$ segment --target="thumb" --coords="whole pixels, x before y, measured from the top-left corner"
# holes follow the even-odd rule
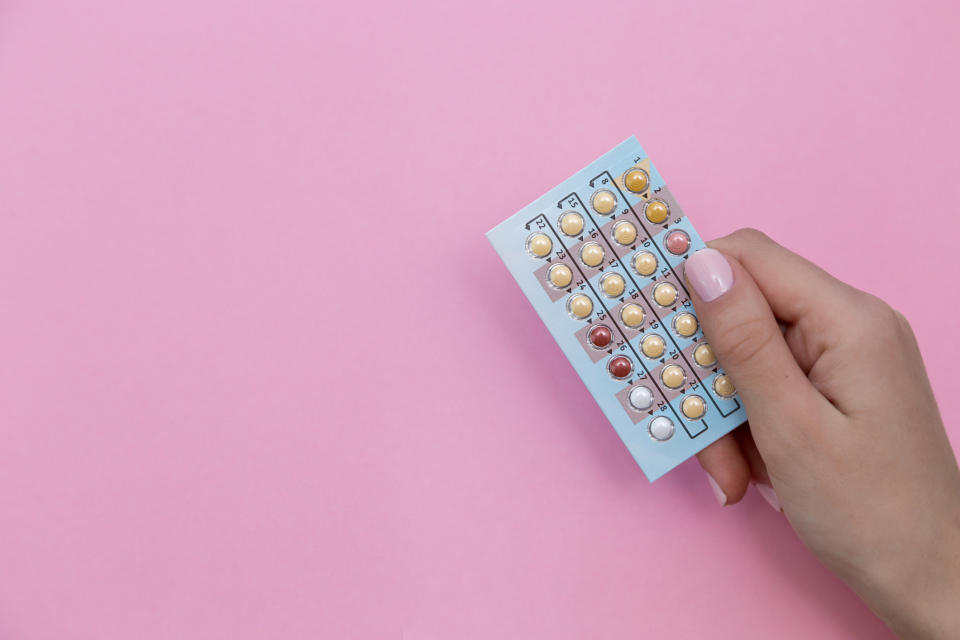
[[[780,330],[772,310],[752,277],[737,260],[710,247],[695,253],[686,260],[684,270],[694,305],[704,333],[717,356],[719,362],[735,385],[755,429],[782,422],[785,415],[799,415],[824,401],[796,362]]]

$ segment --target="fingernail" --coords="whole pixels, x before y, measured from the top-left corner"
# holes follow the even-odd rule
[[[720,506],[725,506],[727,501],[727,497],[721,488],[711,475],[707,472],[708,481],[713,492]]]
[[[778,497],[774,489],[769,485],[758,483],[756,483],[755,486],[757,490],[766,502],[777,512],[781,512],[782,510]]]
[[[720,252],[710,248],[704,248],[691,255],[686,261],[684,269],[686,278],[695,289],[700,298],[707,302],[713,301],[729,290],[734,281],[733,272],[728,262]]]

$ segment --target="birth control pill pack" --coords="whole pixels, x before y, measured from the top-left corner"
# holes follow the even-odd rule
[[[647,477],[652,481],[744,422],[746,417],[731,380],[720,367],[698,324],[683,274],[684,260],[705,246],[636,139],[632,137],[488,232],[487,236]]]

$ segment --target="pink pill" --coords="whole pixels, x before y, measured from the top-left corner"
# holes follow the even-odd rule
[[[664,244],[669,252],[676,255],[681,255],[687,252],[690,246],[690,239],[688,234],[680,230],[674,230],[667,235]]]

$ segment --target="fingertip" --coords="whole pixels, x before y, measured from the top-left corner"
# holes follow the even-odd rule
[[[726,495],[723,489],[712,476],[707,472],[707,479],[713,493],[720,506],[726,506],[728,502]]]
[[[712,490],[716,499],[721,506],[727,506],[735,504],[741,500],[748,489],[750,478],[750,468],[735,439],[731,434],[727,434],[697,454],[697,458],[708,477],[708,483]]]
[[[737,258],[718,252],[712,252],[707,259],[686,268],[686,275],[691,285],[691,297],[703,332],[725,372],[734,383],[749,415],[757,419],[761,425],[783,412],[785,406],[807,406],[819,395],[804,374],[792,353],[768,302],[752,277]],[[722,273],[714,263],[714,258],[721,259],[728,270]]]
[[[788,249],[758,229],[745,228],[706,243],[708,247],[718,250],[726,256],[737,260],[750,275],[766,298],[775,314],[783,321],[794,322],[813,313],[818,313],[828,298],[836,304],[846,299],[852,287],[841,282],[817,266]]]

